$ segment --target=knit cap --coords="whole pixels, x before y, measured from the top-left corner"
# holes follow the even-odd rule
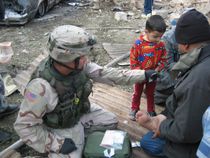
[[[179,19],[177,23],[175,32],[175,36],[177,43],[182,44],[190,44],[202,42],[210,40],[210,26],[208,21],[206,17],[200,12],[195,9],[192,9],[183,14]]]

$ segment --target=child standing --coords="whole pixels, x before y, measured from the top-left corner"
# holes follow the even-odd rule
[[[164,43],[160,41],[161,38],[166,29],[166,25],[163,18],[159,15],[152,15],[146,22],[146,26],[144,34],[140,35],[140,37],[136,40],[134,45],[131,49],[130,54],[130,65],[131,69],[141,69],[146,70],[150,69],[155,70],[159,72],[160,70],[164,68],[166,61],[166,52],[165,48]],[[156,115],[155,111],[154,102],[154,92],[156,84],[156,82],[148,82],[146,81],[142,83],[136,83],[134,86],[134,92],[132,98],[132,100],[131,111],[129,115],[131,120],[135,120],[135,116],[137,112],[139,109],[140,104],[140,100],[144,86],[145,85],[146,86],[147,108],[148,113],[152,116]]]

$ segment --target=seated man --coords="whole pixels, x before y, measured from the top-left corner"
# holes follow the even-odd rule
[[[168,98],[166,102],[166,108],[164,112],[154,117],[149,117],[144,111],[139,111],[136,116],[139,124],[151,131],[144,136],[141,141],[141,146],[147,152],[153,155],[159,155],[171,158],[196,158],[196,152],[197,150],[203,135],[202,122],[202,116],[210,104],[210,73],[209,69],[210,61],[210,28],[208,20],[203,14],[196,10],[193,9],[183,14],[179,19],[175,31],[175,37],[177,42],[180,55],[179,61],[173,66],[172,71],[177,77],[173,92]],[[155,137],[158,137],[162,143],[157,143]]]
[[[41,62],[38,68],[34,73],[31,80],[28,84],[25,90],[24,99],[21,105],[19,113],[15,123],[14,127],[21,139],[28,145],[40,153],[48,153],[48,157],[62,157],[81,158],[85,139],[85,135],[96,130],[103,130],[116,128],[118,121],[115,115],[101,108],[95,104],[90,104],[88,97],[92,91],[92,81],[89,79],[111,84],[132,84],[135,82],[142,82],[149,79],[156,72],[153,70],[125,70],[114,68],[104,68],[94,63],[88,62],[86,55],[90,54],[90,51],[95,43],[93,36],[87,33],[84,29],[70,25],[64,25],[56,28],[53,31],[49,36],[48,45],[49,56]]]

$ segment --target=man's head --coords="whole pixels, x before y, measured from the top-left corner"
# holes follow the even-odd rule
[[[182,52],[187,52],[190,45],[193,45],[205,42],[210,40],[210,27],[207,18],[200,12],[194,9],[192,9],[183,14],[179,19],[176,26],[175,35],[176,40],[179,45],[179,50]]]
[[[156,42],[160,41],[161,38],[163,34],[166,30],[166,25],[163,18],[159,15],[154,15],[150,17],[146,22],[146,27],[145,31],[147,38],[150,42]]]
[[[56,64],[66,68],[67,69],[72,70],[79,69],[83,68],[80,66],[81,62],[80,60],[84,58],[84,56],[88,54],[95,43],[95,39],[83,29],[82,28],[71,25],[64,25],[58,27],[53,30],[49,37],[48,44],[48,49],[50,57],[51,57]]]
[[[53,30],[49,37],[48,44],[49,55],[55,60],[59,62],[64,63],[73,61],[77,58],[88,54],[90,51],[90,50],[95,42],[94,38],[90,35],[83,29],[82,28],[71,25],[64,25],[58,27]]]

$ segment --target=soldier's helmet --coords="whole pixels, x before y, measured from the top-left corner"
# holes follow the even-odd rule
[[[55,60],[64,63],[73,61],[77,58],[88,54],[93,45],[97,42],[96,41],[94,37],[88,33],[83,29],[79,27],[71,25],[64,25],[58,27],[53,30],[49,37],[48,44],[47,43],[48,47],[49,55]]]

